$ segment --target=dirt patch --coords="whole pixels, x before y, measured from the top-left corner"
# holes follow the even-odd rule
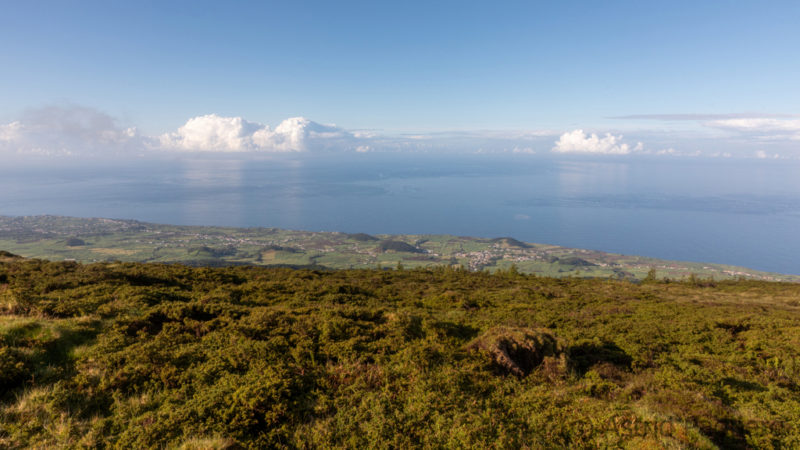
[[[268,250],[270,251],[262,251],[261,254],[261,260],[265,262],[270,262],[275,260],[277,255],[277,251],[273,250]]]
[[[486,352],[491,358],[494,365],[503,372],[512,374],[522,377],[526,376],[539,366],[545,366],[548,372],[555,371],[559,368],[566,368],[566,355],[563,344],[549,330],[543,329],[519,328],[513,327],[495,327],[490,329],[466,346],[470,350]]]
[[[24,258],[22,258],[22,257],[6,251],[2,250],[0,250],[0,262],[12,262],[17,261]]]

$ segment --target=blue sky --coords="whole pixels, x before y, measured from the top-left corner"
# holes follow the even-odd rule
[[[576,148],[591,147],[591,134],[596,132],[599,148],[643,148],[655,152],[800,156],[800,110],[800,1],[547,2],[79,2],[33,1],[4,3],[0,21],[3,66],[0,81],[0,143],[7,149],[37,140],[47,126],[38,110],[80,108],[112,119],[121,137],[130,126],[147,142],[174,142],[189,119],[213,114],[276,128],[284,119],[300,116],[343,129],[349,139],[371,129],[370,142],[354,142],[353,147],[373,148],[389,141],[377,137],[402,133],[502,131],[530,132],[526,142],[502,138],[503,146],[548,151],[563,134],[582,129]],[[79,137],[57,138],[48,133],[46,141],[78,145]],[[234,133],[247,134],[250,128],[227,124]],[[219,123],[206,120],[201,123],[220,129]],[[616,141],[602,144],[607,132]]]

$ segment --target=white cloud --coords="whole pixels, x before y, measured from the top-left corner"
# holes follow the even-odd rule
[[[755,152],[755,157],[759,159],[765,159],[769,158],[778,159],[780,158],[780,154],[776,153],[769,155],[766,151],[762,150],[760,150]]]
[[[376,131],[372,130],[354,130],[350,132],[352,133],[354,137],[359,138],[365,138],[365,139],[378,137],[380,136]]]
[[[754,131],[763,132],[786,131],[800,131],[800,120],[785,120],[770,118],[739,118],[733,119],[718,120],[707,122],[706,125],[711,127],[741,131]]]
[[[532,154],[546,152],[549,147],[556,154],[624,155],[632,153],[658,155],[693,156],[681,149],[689,138],[650,131],[630,131],[628,139],[613,133],[593,133],[578,129],[559,134],[546,130],[465,130],[410,132],[374,130],[348,130],[332,125],[324,125],[302,117],[288,118],[273,127],[234,116],[228,117],[212,114],[193,117],[173,131],[159,135],[143,135],[134,128],[123,126],[113,117],[90,108],[75,106],[57,106],[32,110],[0,126],[0,152],[4,157],[18,155],[56,156],[61,155],[96,157],[106,155],[110,157],[167,154],[171,152],[241,152],[246,153],[342,151],[362,152],[451,153],[471,152]],[[716,131],[713,141],[690,142],[695,149],[702,144],[703,154],[724,157],[726,152],[736,156],[762,157],[755,151],[761,149],[769,159],[778,154],[791,158],[796,151],[796,139],[800,141],[800,119],[774,116],[764,117],[718,116],[701,123],[707,127],[736,133],[731,140],[723,142]],[[647,149],[638,139],[648,142]]]
[[[273,133],[264,132],[259,143],[265,148],[273,147],[279,149],[295,149],[300,151],[320,149],[326,147],[330,143],[336,142],[347,145],[350,149],[350,140],[354,138],[352,134],[334,125],[325,125],[300,117],[285,120],[278,125]]]
[[[301,117],[285,119],[272,131],[268,126],[247,121],[240,117],[222,117],[214,114],[191,118],[175,132],[162,135],[159,140],[162,148],[192,151],[215,151],[234,152],[255,151],[278,152],[296,152],[322,148],[333,141],[343,144],[343,140],[355,139],[353,135],[333,125],[323,125]]]
[[[758,118],[739,118],[735,119],[731,119],[710,121],[705,123],[706,126],[727,131],[734,131],[746,136],[751,136],[763,140],[772,140],[774,141],[787,140],[791,141],[800,140],[800,120],[796,119]]]
[[[704,155],[701,151],[697,150],[689,152],[690,151],[679,151],[672,147],[655,150],[642,150],[642,154],[661,156],[688,157],[696,157]],[[713,156],[715,157],[724,156],[722,153],[718,152],[707,156]]]
[[[133,155],[163,151],[208,152],[298,152],[320,150],[349,150],[362,151],[374,149],[373,139],[356,137],[351,133],[333,125],[323,125],[301,117],[286,119],[273,129],[268,126],[246,120],[241,117],[224,117],[212,114],[192,118],[175,131],[158,136],[144,136],[139,134],[135,128],[118,127],[116,120],[108,115],[90,108],[75,106],[60,106],[30,110],[18,120],[5,124],[0,124],[0,152],[7,154],[49,156],[74,156]]]
[[[160,141],[163,147],[185,150],[220,151],[244,151],[253,147],[251,136],[263,126],[248,122],[239,117],[222,117],[212,114],[191,118],[175,132],[162,135]]]
[[[90,108],[75,106],[52,106],[28,111],[18,120],[5,125],[0,125],[0,151],[23,155],[27,154],[47,156],[54,155],[111,155],[141,147],[142,140],[135,128],[120,128],[111,116]]]
[[[6,125],[0,125],[0,141],[4,141],[8,142],[18,140],[20,136],[22,128],[22,124],[18,121],[10,123]]]
[[[581,129],[577,129],[570,132],[563,133],[552,149],[553,152],[562,153],[581,153],[604,154],[629,154],[631,150],[628,144],[622,142],[622,136],[617,136],[607,133],[604,137],[600,137],[596,134],[587,134]],[[644,145],[639,141],[633,149],[633,151],[641,151]]]

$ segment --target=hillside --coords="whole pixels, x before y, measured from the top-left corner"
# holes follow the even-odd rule
[[[127,263],[84,264],[21,259],[5,254],[0,265],[0,447],[244,448],[373,447],[503,447],[796,448],[800,442],[800,284],[742,281],[631,282],[618,280],[537,277],[502,270],[491,273],[452,269],[318,271],[252,267],[194,268],[178,265]]]
[[[706,278],[725,279],[741,278],[800,282],[800,276],[769,273],[739,267],[716,264],[681,262],[522,242],[509,237],[490,239],[441,235],[372,235],[356,233],[294,231],[271,228],[234,228],[160,225],[128,220],[90,219],[50,216],[0,217],[0,248],[25,256],[57,261],[72,260],[83,262],[113,261],[181,263],[198,266],[252,265],[342,269],[387,267],[394,268],[399,264],[407,268],[447,266],[463,266],[471,271],[507,269],[513,266],[520,272],[547,276],[564,277],[568,276],[631,279],[642,279],[654,268],[660,278],[686,278],[692,275]]]

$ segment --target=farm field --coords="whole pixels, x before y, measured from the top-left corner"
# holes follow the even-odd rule
[[[513,266],[518,272],[557,277],[591,277],[642,280],[653,269],[658,278],[681,279],[691,277],[722,279],[755,279],[773,281],[800,281],[800,276],[764,272],[740,267],[717,264],[673,261],[534,243],[521,242],[511,237],[481,238],[444,235],[372,235],[357,233],[295,231],[272,228],[236,228],[160,225],[129,220],[90,219],[50,216],[0,217],[0,248],[23,256],[59,261],[99,262],[106,261],[178,263],[199,266],[251,265],[341,269],[364,268],[396,268],[399,264],[406,268],[463,267],[471,271],[509,269]]]

